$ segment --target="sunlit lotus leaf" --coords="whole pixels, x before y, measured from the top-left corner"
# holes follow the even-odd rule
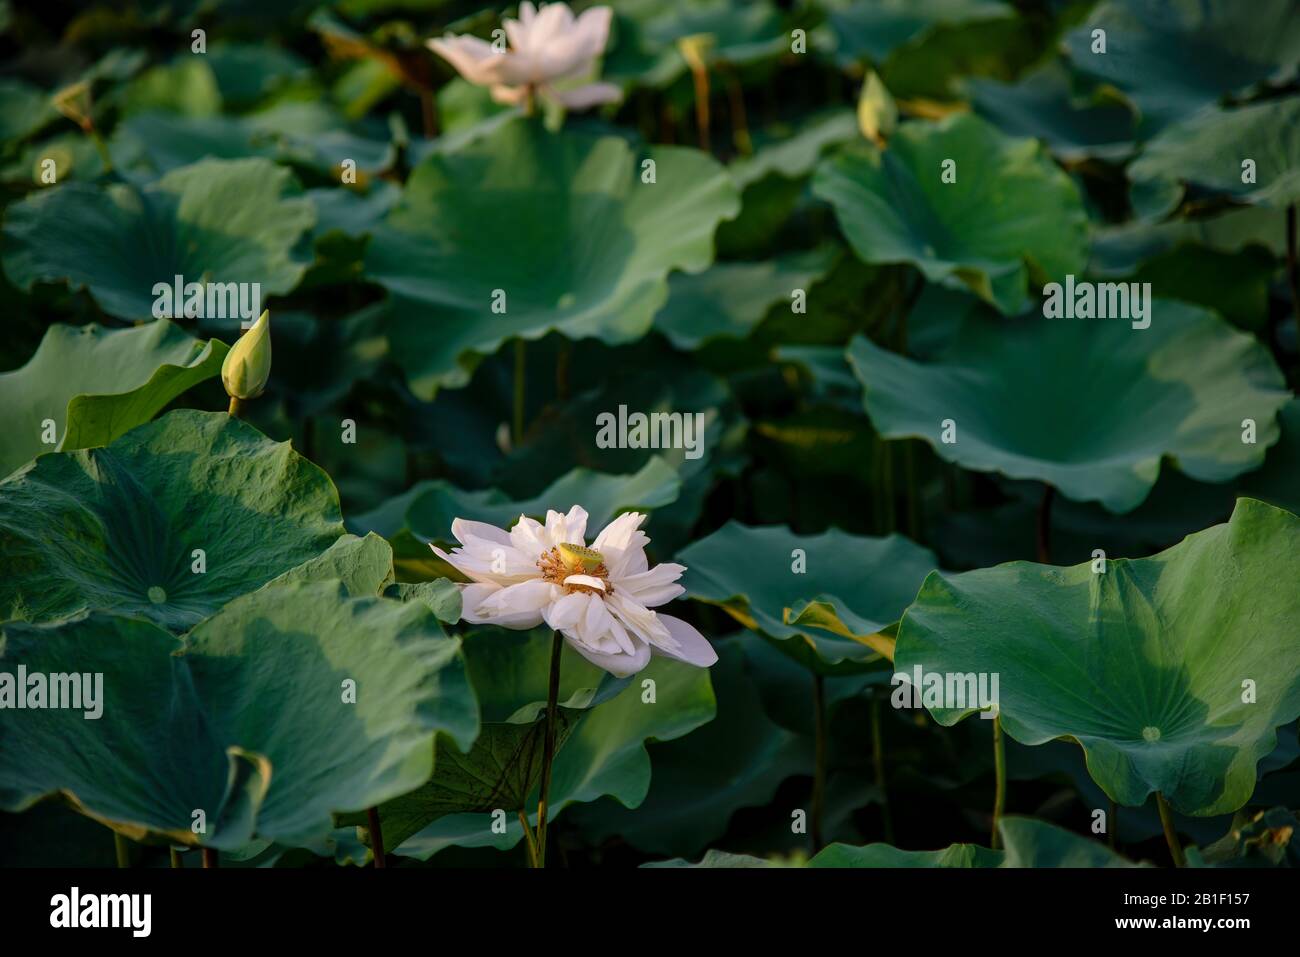
[[[6,475],[40,453],[57,449],[69,450],[106,445],[136,426],[146,422],[185,390],[218,374],[228,347],[219,340],[199,341],[168,320],[116,331],[95,325],[76,326],[51,325],[32,359],[23,368],[0,375],[0,404],[6,411],[7,426],[0,436],[0,475]],[[55,444],[44,441],[52,432]]]
[[[338,582],[297,583],[263,589],[237,600],[181,639],[141,618],[95,613],[48,625],[9,622],[0,633],[0,673],[102,673],[101,715],[86,721],[83,709],[49,708],[11,713],[0,729],[0,808],[20,811],[46,795],[58,794],[77,809],[130,837],[237,850],[256,837],[291,844],[321,838],[332,828],[331,813],[362,810],[421,785],[432,771],[434,735],[441,730],[467,750],[478,729],[477,711],[457,640],[445,638],[433,613],[426,606],[377,598],[349,598]],[[203,812],[204,833],[192,831],[196,810]]]
[[[814,193],[834,205],[840,225],[858,256],[868,263],[911,263],[933,282],[971,290],[1006,314],[1015,314],[1027,306],[1031,286],[1038,278],[1061,279],[1067,274],[1081,272],[1087,258],[1086,217],[1075,185],[1035,141],[1006,137],[987,122],[965,113],[937,122],[903,123],[884,151],[864,142],[822,161],[814,177]],[[948,169],[956,181],[943,182],[945,163]]]
[[[415,394],[429,399],[440,385],[464,385],[479,355],[495,352],[509,338],[537,339],[554,328],[570,338],[597,337],[614,344],[643,336],[668,295],[667,274],[674,268],[697,273],[711,262],[716,225],[740,209],[735,188],[722,167],[700,151],[667,147],[635,149],[621,138],[574,132],[551,133],[534,120],[517,119],[456,151],[431,154],[412,174],[400,203],[373,235],[366,253],[365,273],[392,294],[391,342]],[[654,161],[654,182],[643,182],[643,162]]]
[[[156,282],[172,285],[179,274],[184,282],[216,284],[259,283],[262,298],[294,289],[308,262],[294,246],[315,220],[309,200],[290,197],[291,172],[262,159],[226,161],[208,160],[173,172],[142,188],[120,182],[103,188],[77,182],[46,188],[6,209],[4,267],[9,280],[24,290],[36,283],[66,280],[73,289],[85,287],[106,312],[127,319],[149,319],[153,314]],[[229,302],[228,290],[218,290],[217,303]],[[181,315],[181,305],[176,303],[172,315]]]
[[[1251,5],[1247,16],[1235,0],[1106,0],[1064,37],[1074,65],[1121,90],[1138,106],[1146,132],[1186,116],[1228,94],[1244,91],[1259,83],[1284,80],[1294,75],[1300,60],[1300,22],[1292,0],[1259,0]],[[1105,32],[1105,52],[1093,52],[1096,30]]]
[[[328,476],[283,443],[275,443],[250,426],[223,413],[177,410],[125,434],[105,448],[46,454],[0,483],[0,617],[46,621],[86,610],[104,609],[137,615],[176,632],[188,629],[234,598],[319,555],[343,534],[336,491]]]
[[[992,323],[977,317],[964,321],[948,347],[930,362],[918,362],[884,350],[860,336],[850,344],[849,359],[864,388],[866,409],[878,431],[887,438],[920,437],[941,457],[969,469],[1046,482],[1076,501],[1099,501],[1113,512],[1128,512],[1142,502],[1153,486],[1165,456],[1176,460],[1181,471],[1203,481],[1222,482],[1258,466],[1278,436],[1277,413],[1288,398],[1280,371],[1256,338],[1236,331],[1207,310],[1158,298],[1149,304],[1150,327],[1138,329],[1128,319],[1050,319],[1034,316]],[[1255,443],[1243,442],[1244,419],[1255,422]]]
[[[937,27],[1005,19],[1015,16],[1015,8],[998,0],[859,0],[833,3],[828,21],[837,57],[847,62],[869,59],[879,63],[900,47],[918,40]]]
[[[689,597],[720,606],[740,622],[778,642],[781,648],[817,672],[853,671],[876,662],[890,643],[878,634],[896,623],[937,561],[930,551],[897,534],[882,538],[852,535],[833,529],[816,536],[797,536],[784,526],[750,527],[734,521],[678,553],[677,559],[688,568],[682,580]],[[837,605],[850,619],[864,641],[810,627],[787,624],[786,611],[814,598]]]
[[[1095,572],[1092,561],[1066,569],[1020,562],[959,574],[930,576],[900,624],[894,665],[901,673],[999,675],[998,708],[1004,730],[1028,746],[1067,736],[1082,745],[1091,777],[1118,804],[1141,805],[1156,790],[1182,813],[1203,816],[1232,812],[1248,801],[1256,783],[1256,764],[1275,749],[1276,728],[1300,717],[1300,650],[1293,638],[1300,593],[1276,585],[1300,576],[1300,517],[1272,506],[1243,497],[1229,523],[1211,527],[1148,559],[1108,559],[1104,572]],[[939,723],[949,726],[977,709],[954,701],[929,709]]]

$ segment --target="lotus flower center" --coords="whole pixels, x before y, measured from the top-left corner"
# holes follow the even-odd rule
[[[1159,740],[1161,736],[1161,732],[1159,728],[1152,726],[1147,726],[1142,729],[1142,737],[1148,742],[1154,742]]]
[[[544,580],[563,586],[567,592],[579,591],[602,595],[613,593],[613,586],[608,580],[609,573],[600,552],[582,545],[563,543],[542,553],[537,562]],[[583,576],[600,580],[604,588],[585,582],[571,582],[566,580],[571,576]]]
[[[167,599],[167,593],[161,586],[151,586],[147,591],[147,596],[150,601],[155,604],[163,604]]]

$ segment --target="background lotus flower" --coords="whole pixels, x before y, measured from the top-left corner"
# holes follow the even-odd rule
[[[445,59],[469,82],[490,88],[494,100],[505,104],[529,103],[534,92],[542,92],[570,109],[583,109],[606,102],[617,102],[622,92],[613,84],[580,82],[594,73],[596,59],[603,53],[608,37],[611,15],[610,7],[594,7],[575,17],[566,3],[552,3],[536,8],[528,1],[519,6],[519,20],[504,18],[503,24],[510,46],[505,52],[477,37],[452,35],[428,41],[428,46]],[[575,81],[578,85],[563,86],[563,81]]]
[[[548,510],[545,525],[523,515],[509,532],[484,523],[456,519],[451,530],[461,545],[449,554],[432,545],[433,551],[474,581],[462,586],[463,620],[525,630],[544,623],[562,634],[572,647],[591,662],[620,678],[644,669],[653,652],[703,667],[715,664],[718,656],[707,640],[688,622],[650,610],[681,595],[685,589],[676,583],[686,566],[668,563],[649,568],[644,549],[650,540],[639,528],[647,516],[628,512],[613,520],[587,548],[584,539],[588,514],[577,505],[566,514]]]

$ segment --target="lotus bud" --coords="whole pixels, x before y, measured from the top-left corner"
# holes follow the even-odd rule
[[[229,351],[222,365],[222,378],[226,391],[233,399],[244,400],[255,398],[263,392],[270,375],[272,358],[268,311],[263,312],[255,324],[245,332]]]
[[[593,572],[603,564],[603,557],[599,551],[577,544],[564,543],[558,546],[558,550],[561,560],[567,568],[574,572]]]

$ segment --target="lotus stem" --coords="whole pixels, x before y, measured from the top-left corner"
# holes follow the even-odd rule
[[[202,867],[206,869],[219,867],[219,854],[217,850],[206,847],[201,848],[202,860]]]
[[[1166,841],[1170,849],[1175,868],[1186,868],[1186,858],[1175,829],[1171,810],[1162,792],[1157,791],[1155,796]]]
[[[1055,492],[1054,486],[1045,483],[1044,493],[1039,506],[1037,521],[1037,561],[1042,564],[1051,564],[1050,549],[1051,515],[1051,508]]]
[[[827,727],[824,686],[824,677],[816,672],[813,676],[813,701],[815,725],[815,752],[813,785],[811,801],[811,811],[810,834],[813,855],[824,847],[823,834],[824,801],[827,770]]]
[[[423,133],[426,139],[434,139],[437,135],[437,122],[434,99],[431,88],[421,85],[419,89]]]
[[[184,867],[180,853],[175,846],[169,846],[169,857],[170,867],[174,869],[182,869]]]
[[[131,858],[129,842],[125,837],[114,830],[114,839],[116,858],[116,863],[118,868],[131,868]]]
[[[562,634],[557,630],[554,634],[552,643],[543,756],[538,808],[537,841],[537,867],[545,868],[548,803],[554,757],[559,691],[561,654],[563,645]]]
[[[517,813],[522,827],[528,853],[529,865],[532,868],[538,868],[538,849],[537,842],[532,829],[529,824],[526,812],[521,808]]]
[[[887,782],[884,759],[881,698],[873,695],[871,703],[871,722],[872,756],[875,780],[880,797],[884,836],[887,843],[894,843],[892,816],[887,793]]]
[[[109,150],[103,138],[93,124],[90,124],[86,130],[87,134],[91,140],[101,160],[105,174],[111,174],[114,168]]]
[[[369,807],[366,813],[375,869],[386,868],[387,864],[382,831],[382,825],[377,807]]]
[[[512,434],[512,451],[519,448],[522,442],[524,428],[525,394],[525,346],[523,338],[516,338],[514,352],[513,397]]]
[[[990,847],[995,850],[1001,848],[1001,838],[999,830],[999,824],[1004,812],[1006,789],[1006,774],[1005,749],[1000,716],[994,717],[993,734],[995,770],[995,790]]]
[[[231,396],[228,408],[228,416],[235,418],[241,417],[242,408],[242,404],[241,400],[234,396]]]
[[[727,86],[733,135],[733,143],[737,151],[742,155],[749,156],[755,153],[747,122],[747,114],[744,101],[743,89],[734,69],[729,66],[723,66],[723,76]]]
[[[1297,337],[1297,349],[1300,350],[1300,259],[1297,252],[1297,215],[1296,204],[1292,203],[1287,207],[1286,216],[1287,250],[1286,254],[1287,270]]]

